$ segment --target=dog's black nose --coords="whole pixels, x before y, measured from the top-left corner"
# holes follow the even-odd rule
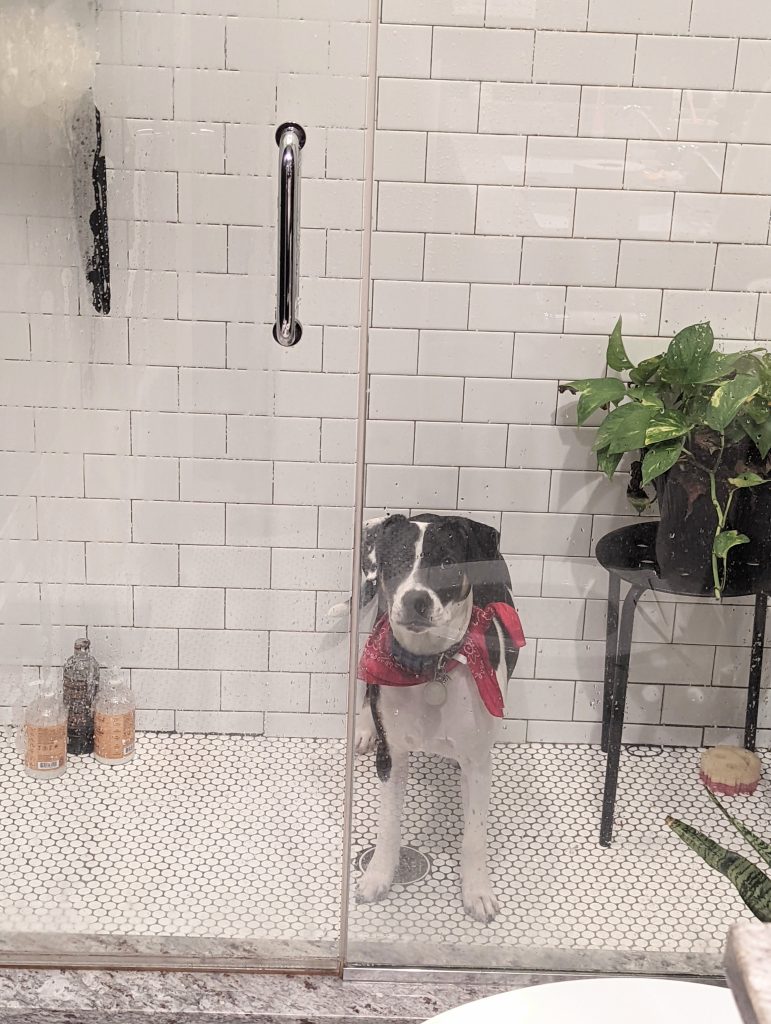
[[[402,604],[405,612],[408,617],[420,620],[428,620],[432,606],[432,599],[430,593],[425,590],[414,589],[406,592],[402,600]]]

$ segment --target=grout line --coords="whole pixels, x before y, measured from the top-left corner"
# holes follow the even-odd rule
[[[632,78],[629,87],[635,87],[636,83],[635,81],[637,68],[637,61],[639,50],[640,35],[639,33],[634,36],[635,40],[632,67]]]
[[[734,90],[736,89],[736,82],[738,73],[738,69],[739,57],[742,39],[736,39],[736,53],[733,76],[732,79],[731,89]]]

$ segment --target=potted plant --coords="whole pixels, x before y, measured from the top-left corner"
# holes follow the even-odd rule
[[[624,348],[620,317],[609,338],[606,360],[615,375],[570,381],[559,388],[578,395],[577,420],[581,426],[598,410],[606,410],[594,443],[599,468],[611,479],[625,453],[640,452],[632,465],[628,495],[639,512],[658,499],[660,515],[656,552],[661,576],[677,582],[679,591],[697,594],[713,593],[719,599],[726,584],[730,551],[747,545],[743,559],[732,555],[731,578],[755,577],[771,566],[771,512],[769,489],[761,487],[771,476],[771,355],[761,348],[729,354],[714,349],[714,337],[709,323],[693,324],[677,333],[664,352],[634,364]],[[652,496],[645,488],[653,484]]]
[[[711,867],[717,870],[732,882],[744,902],[756,917],[763,922],[771,922],[771,877],[746,858],[721,846],[693,827],[669,816],[666,821],[675,834],[692,849]],[[771,866],[771,844],[758,836],[739,820],[730,815],[713,793],[705,786],[708,795],[732,825],[767,865]]]

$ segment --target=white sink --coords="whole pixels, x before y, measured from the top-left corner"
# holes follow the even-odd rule
[[[541,985],[499,994],[466,1004],[433,1017],[427,1024],[743,1024],[730,990],[711,985],[669,980],[626,978],[580,980]]]

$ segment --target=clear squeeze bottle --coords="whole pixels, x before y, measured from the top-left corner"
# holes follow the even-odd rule
[[[27,707],[24,718],[24,765],[26,773],[34,778],[47,779],[56,778],[65,772],[67,764],[67,713],[60,690],[53,680],[41,684],[37,695]]]
[[[109,674],[98,690],[94,708],[94,757],[102,763],[115,765],[129,762],[134,755],[135,745],[135,700],[128,686],[115,672]]]

